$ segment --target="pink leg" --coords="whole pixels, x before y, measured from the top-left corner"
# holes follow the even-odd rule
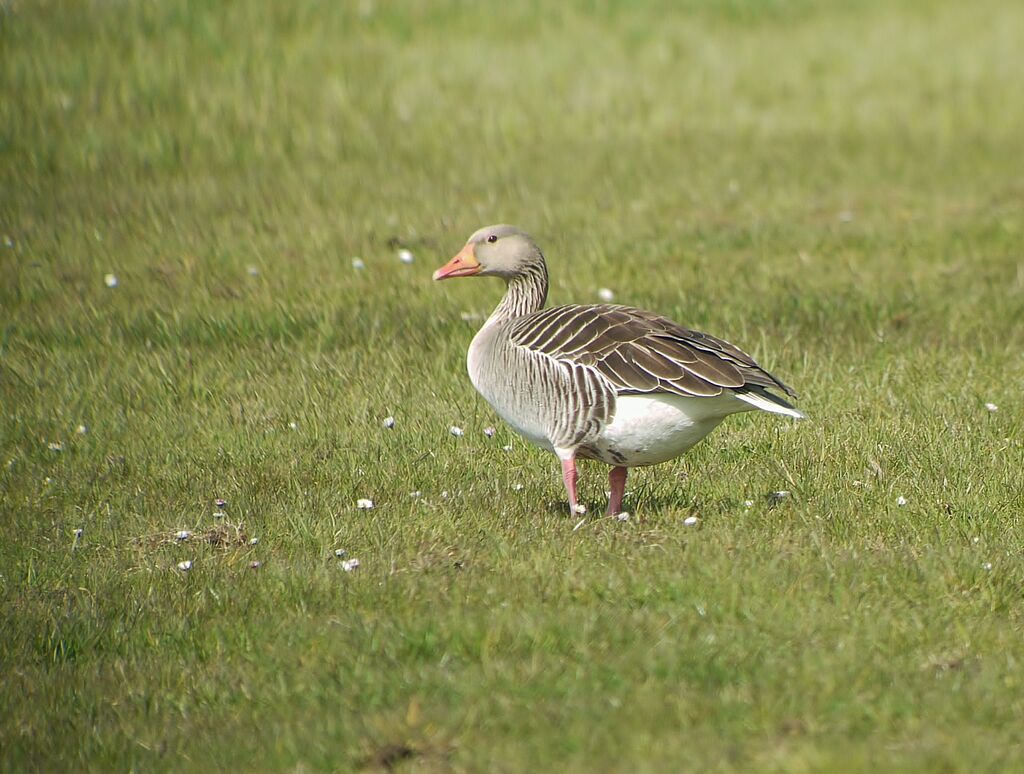
[[[606,515],[617,515],[622,512],[622,504],[628,471],[627,467],[613,467],[609,473],[610,497]]]
[[[568,494],[571,513],[575,514],[579,512],[577,501],[577,481],[578,475],[574,458],[560,460],[561,464],[564,484]]]

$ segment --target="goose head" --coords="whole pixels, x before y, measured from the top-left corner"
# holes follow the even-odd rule
[[[433,279],[438,280],[475,275],[500,277],[508,281],[528,273],[544,263],[543,255],[533,239],[521,229],[511,225],[500,224],[484,227],[475,232],[456,256],[434,272]]]

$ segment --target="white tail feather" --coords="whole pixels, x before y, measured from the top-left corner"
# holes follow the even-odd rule
[[[768,412],[780,414],[792,417],[796,419],[804,419],[805,415],[801,412],[777,398],[773,400],[774,397],[767,393],[749,392],[738,392],[734,393],[735,397],[757,408]]]

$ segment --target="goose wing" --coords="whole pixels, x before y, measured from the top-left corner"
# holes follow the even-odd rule
[[[596,371],[613,386],[618,394],[669,393],[694,397],[716,396],[727,390],[740,394],[753,392],[768,398],[782,406],[792,408],[786,401],[765,391],[775,388],[795,398],[792,389],[762,368],[746,353],[724,340],[682,327],[667,318],[639,309],[616,305],[567,305],[539,311],[516,320],[510,328],[510,341],[514,345],[561,362]]]

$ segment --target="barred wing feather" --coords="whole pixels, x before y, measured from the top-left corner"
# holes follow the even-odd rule
[[[730,343],[707,334],[685,329],[668,319],[646,311],[617,305],[569,305],[550,308],[519,318],[512,323],[509,340],[514,345],[561,362],[593,369],[610,382],[618,394],[667,393],[696,397],[712,397],[728,389],[740,395],[751,391],[782,406],[790,406],[785,400],[764,391],[773,388],[795,397],[795,393],[785,384],[760,367],[750,356]]]

